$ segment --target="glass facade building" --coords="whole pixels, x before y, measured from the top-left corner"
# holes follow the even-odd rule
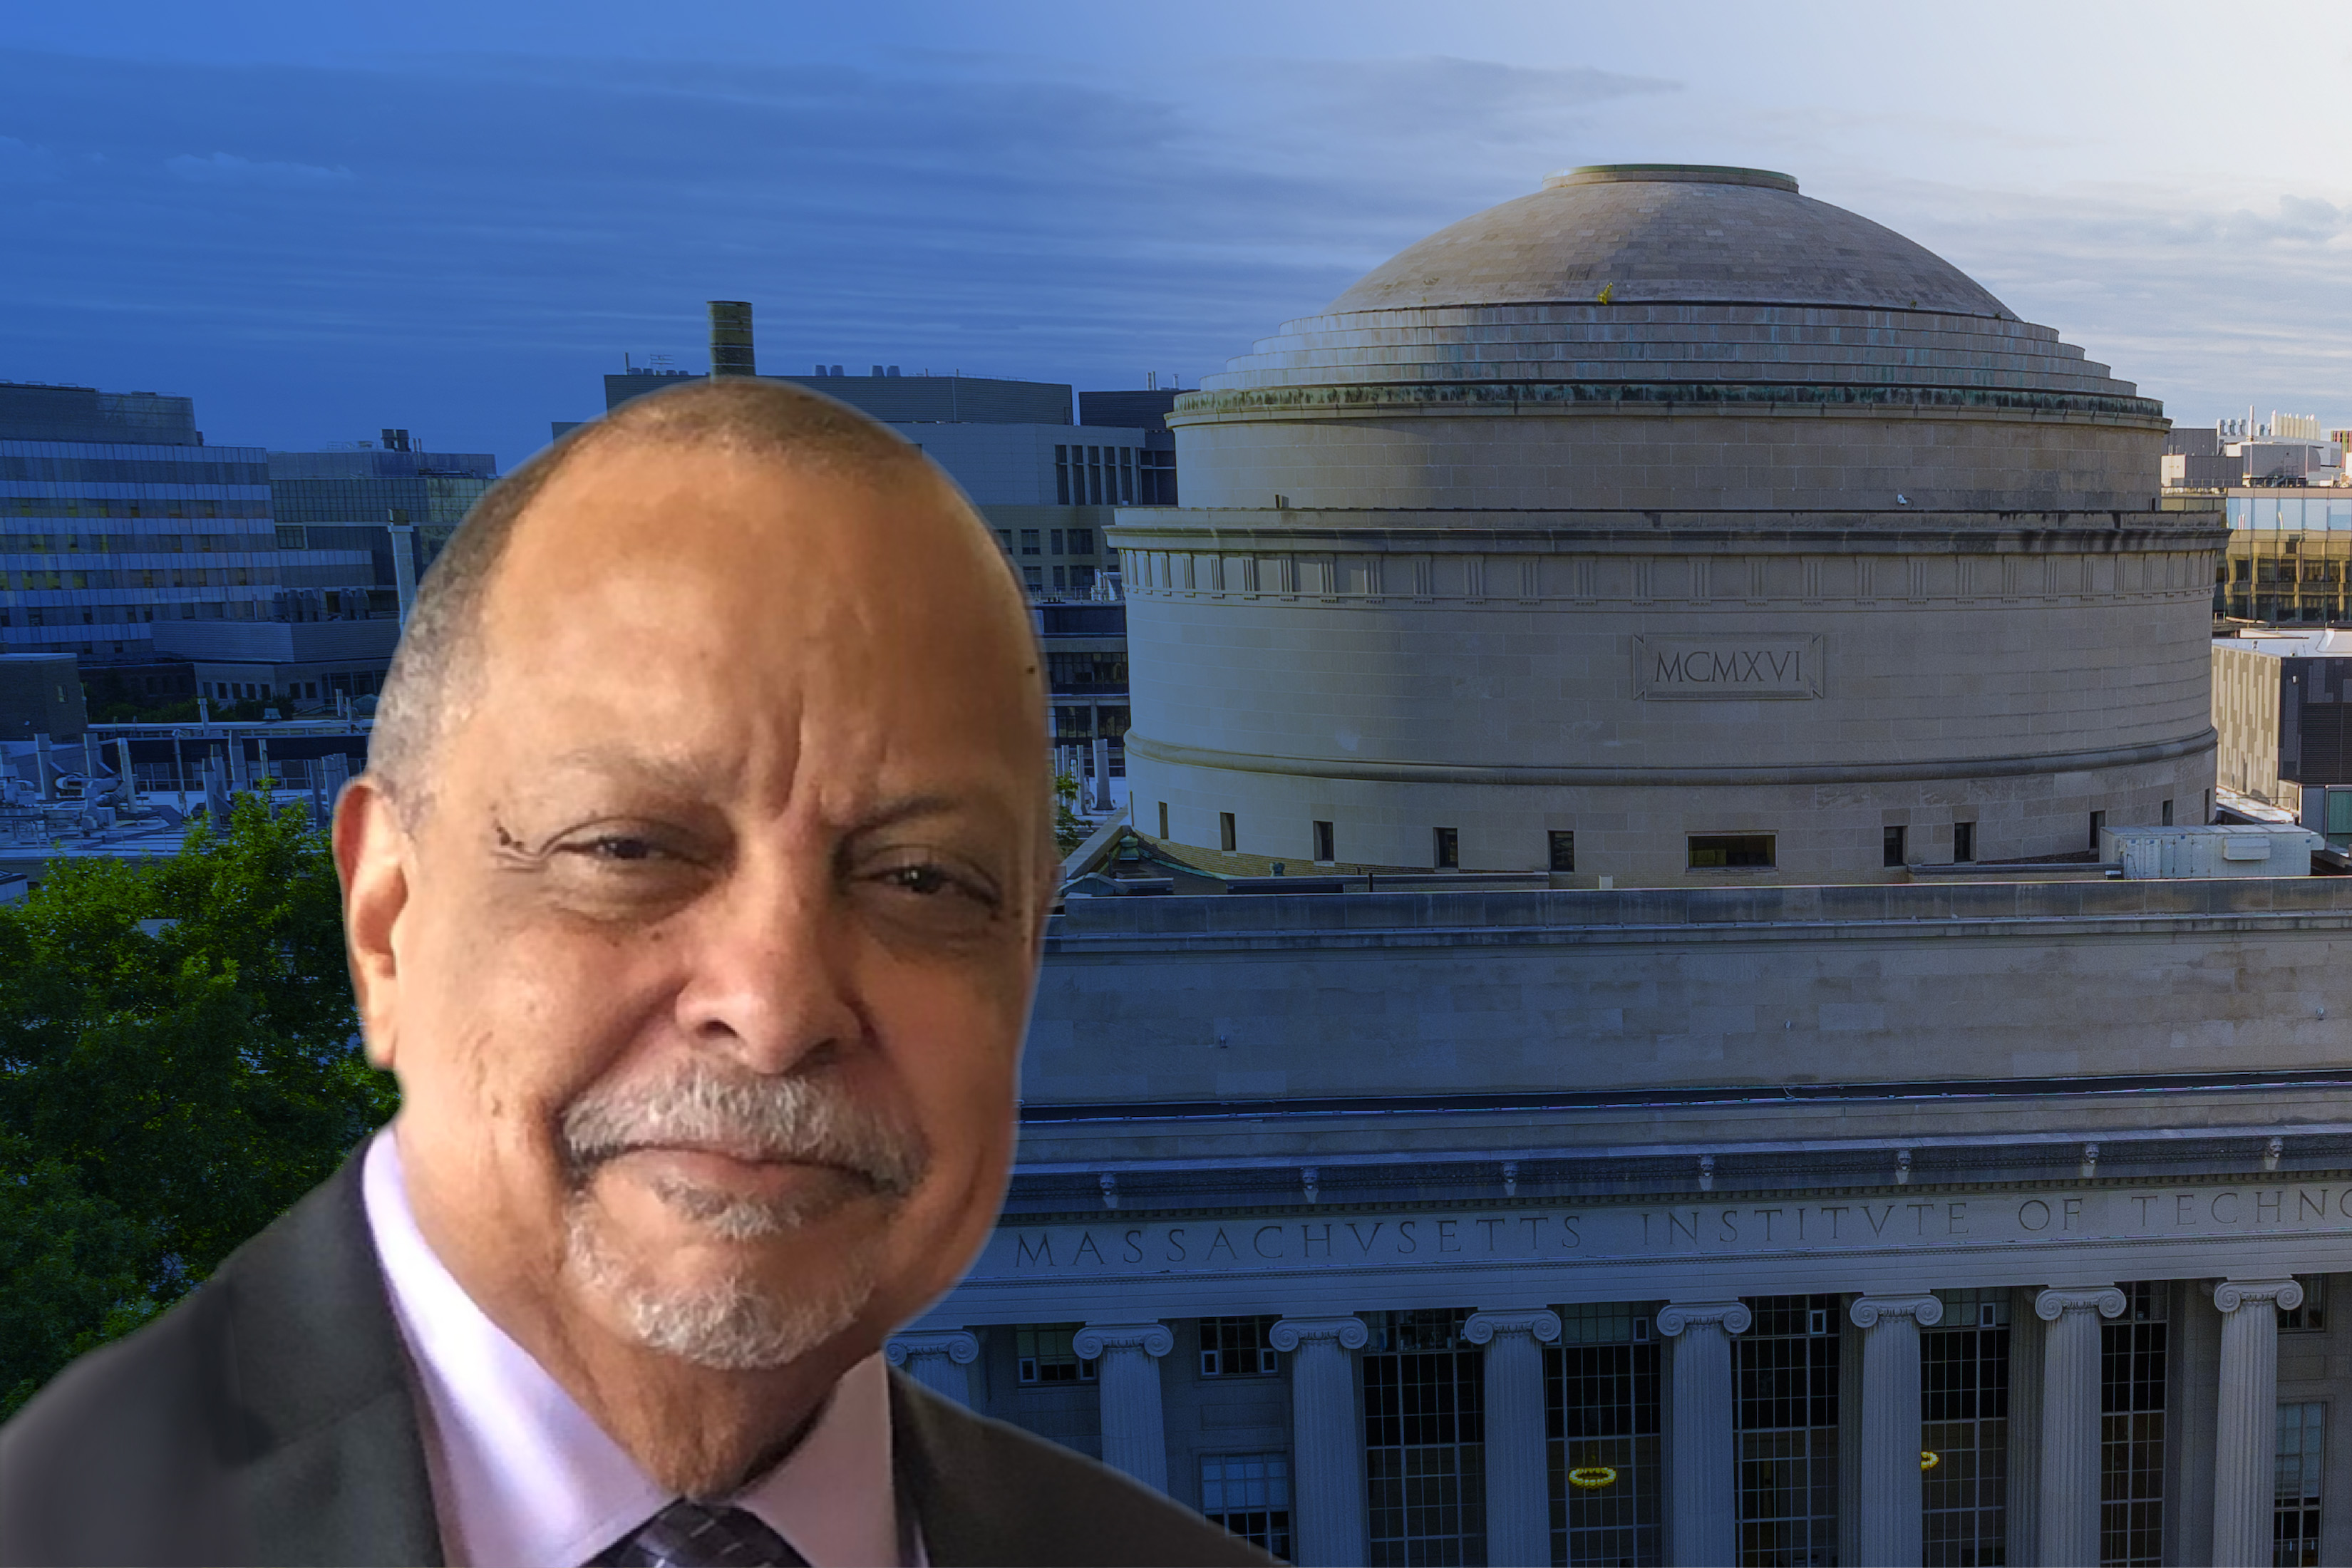
[[[356,574],[345,567],[290,569],[286,588],[323,601],[328,613],[397,613],[393,522],[407,522],[416,530],[409,539],[414,571],[420,579],[471,507],[498,478],[495,457],[483,453],[436,453],[410,449],[406,431],[387,430],[383,446],[314,452],[268,453],[268,483],[278,548],[294,552],[333,552],[339,558],[362,562]]]
[[[2210,497],[2167,497],[2168,504],[2186,505],[2191,500],[2222,510],[2230,532],[2218,572],[2213,611],[2219,616],[2278,625],[2352,625],[2352,601],[2347,601],[2347,584],[2352,584],[2352,488],[2315,487],[2305,489],[2250,489]]]

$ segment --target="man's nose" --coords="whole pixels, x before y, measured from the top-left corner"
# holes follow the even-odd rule
[[[765,1075],[784,1073],[814,1053],[846,1048],[865,1032],[852,977],[847,921],[841,920],[827,885],[778,870],[740,873],[706,904],[680,937],[690,944],[688,979],[678,996],[679,1024],[696,1046],[729,1055],[748,1070]]]

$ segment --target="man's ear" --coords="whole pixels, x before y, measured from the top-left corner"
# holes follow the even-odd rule
[[[408,834],[381,781],[365,773],[350,783],[336,804],[332,831],[333,852],[341,889],[348,963],[371,1064],[384,1071],[393,1069],[397,1050],[398,972],[393,937],[408,899]]]

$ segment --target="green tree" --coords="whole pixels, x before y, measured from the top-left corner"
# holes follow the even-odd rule
[[[1054,779],[1056,810],[1055,832],[1059,851],[1066,857],[1079,847],[1093,832],[1093,825],[1079,817],[1073,809],[1079,797],[1081,785],[1079,779],[1071,773],[1057,773]]]
[[[391,1081],[364,1066],[345,966],[337,887],[327,842],[301,814],[244,795],[217,832],[198,823],[176,857],[143,864],[96,859],[58,863],[45,884],[0,915],[0,1417],[15,1408],[72,1355],[140,1323],[206,1277],[226,1255],[330,1173],[396,1105]]]

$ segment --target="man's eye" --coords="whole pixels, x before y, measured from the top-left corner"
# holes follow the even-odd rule
[[[936,866],[919,864],[896,868],[885,874],[884,880],[905,890],[919,894],[929,895],[947,890],[956,886],[955,880]]]
[[[653,842],[646,838],[625,836],[601,836],[574,847],[575,851],[597,861],[616,862],[634,862],[648,860],[660,856],[662,852]]]

